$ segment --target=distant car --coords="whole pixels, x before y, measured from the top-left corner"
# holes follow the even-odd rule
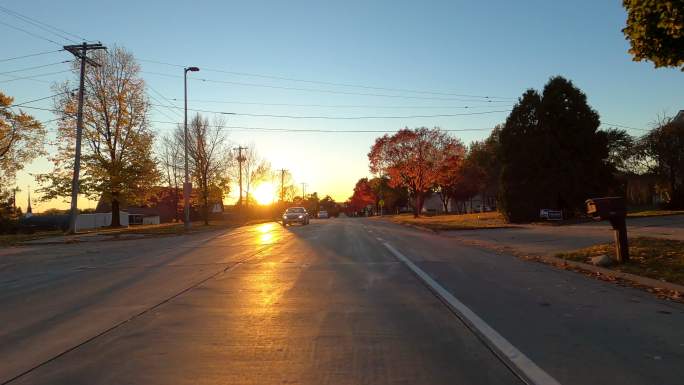
[[[287,226],[289,224],[295,223],[299,223],[303,225],[308,225],[310,220],[309,215],[305,208],[301,207],[291,207],[286,210],[283,214],[282,218],[282,222],[283,226]]]
[[[325,219],[329,218],[329,215],[327,211],[326,211],[323,210],[318,212],[318,218],[321,219]]]

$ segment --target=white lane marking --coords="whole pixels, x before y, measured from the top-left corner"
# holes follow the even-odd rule
[[[379,237],[377,237],[375,238],[379,241],[383,241],[383,239]]]
[[[552,377],[537,365],[514,346],[459,300],[404,255],[389,244],[385,242],[385,247],[409,268],[443,300],[457,315],[461,319],[475,332],[481,336],[499,356],[512,365],[512,369],[529,381],[530,384],[539,385],[561,385],[558,381]]]

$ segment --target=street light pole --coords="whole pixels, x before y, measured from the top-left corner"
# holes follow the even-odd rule
[[[198,67],[188,67],[184,69],[184,155],[185,161],[184,194],[184,228],[186,231],[190,229],[190,206],[189,201],[192,187],[189,178],[188,144],[187,108],[187,73],[200,71]]]

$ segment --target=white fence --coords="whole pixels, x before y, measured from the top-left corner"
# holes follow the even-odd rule
[[[76,231],[100,228],[101,227],[106,227],[111,225],[112,217],[112,213],[97,213],[93,214],[79,214],[76,221]],[[128,227],[129,223],[128,218],[128,213],[126,212],[120,211],[120,222],[121,226]]]

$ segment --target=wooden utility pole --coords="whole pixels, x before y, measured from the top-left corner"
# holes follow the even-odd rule
[[[242,150],[246,150],[248,148],[239,146],[240,147],[236,148],[238,151],[238,155],[237,159],[239,164],[239,199],[238,204],[241,209],[242,205],[243,189],[242,186],[242,164],[245,160],[246,159],[242,154]]]
[[[78,214],[77,200],[79,189],[79,181],[83,117],[84,87],[84,83],[86,63],[96,67],[100,65],[87,56],[88,51],[93,50],[98,50],[107,49],[100,43],[93,44],[83,43],[79,45],[71,45],[62,47],[67,51],[73,54],[76,58],[80,59],[80,77],[79,84],[78,105],[75,150],[75,158],[72,182],[71,203],[68,234],[74,234],[76,231],[76,221]]]
[[[280,196],[280,201],[283,202],[284,202],[284,183],[285,173],[288,171],[285,169],[280,169],[281,177]]]
[[[305,199],[305,186],[308,184],[304,182],[301,183],[302,187],[302,201],[306,200]]]
[[[16,195],[16,194],[19,190],[20,191],[17,185],[13,190],[12,188],[13,195],[12,199],[13,205],[13,207],[12,216],[17,217]]]

